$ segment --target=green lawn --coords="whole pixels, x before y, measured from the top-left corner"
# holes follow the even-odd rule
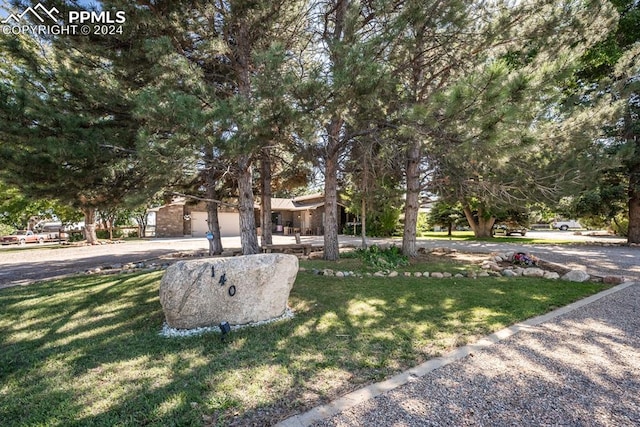
[[[419,237],[422,238],[436,240],[472,241],[484,241],[498,243],[507,243],[532,244],[551,244],[555,245],[560,244],[574,244],[579,243],[574,240],[563,238],[562,233],[558,233],[558,237],[553,239],[545,239],[528,237],[516,236],[496,235],[492,238],[476,238],[472,231],[453,231],[452,236],[448,236],[446,231],[440,232],[430,232],[424,233]]]
[[[342,278],[320,276],[300,271],[289,302],[296,314],[293,319],[265,326],[234,331],[226,344],[214,333],[188,338],[165,338],[159,334],[164,320],[157,293],[161,272],[108,276],[86,276],[0,290],[0,418],[2,426],[225,425],[233,421],[239,425],[267,425],[369,383],[377,381],[496,330],[602,290],[603,285],[591,283],[580,284],[524,278],[510,279]],[[301,263],[309,269],[318,264]],[[337,268],[329,262],[324,268]]]

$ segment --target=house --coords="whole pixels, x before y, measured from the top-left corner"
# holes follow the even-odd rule
[[[293,198],[272,198],[272,220],[270,226],[274,234],[288,235],[295,233],[300,233],[304,235],[322,235],[324,231],[324,194],[319,193]],[[206,203],[202,202],[191,202],[183,198],[176,198],[172,202],[148,211],[149,227],[152,231],[155,227],[155,237],[205,237],[208,230]],[[219,206],[218,215],[221,237],[231,237],[240,235],[238,210],[224,206]],[[347,220],[347,215],[344,204],[338,203],[338,231],[342,229]],[[256,225],[260,228],[260,205],[256,203],[255,210]]]

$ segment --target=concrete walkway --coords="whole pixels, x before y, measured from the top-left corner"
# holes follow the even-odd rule
[[[570,425],[575,426],[640,426],[640,283],[627,282],[542,316],[531,319],[495,333],[471,345],[464,346],[443,357],[434,359],[382,382],[355,391],[328,404],[290,418],[280,423],[279,427],[328,426],[449,426],[455,425],[510,426]]]

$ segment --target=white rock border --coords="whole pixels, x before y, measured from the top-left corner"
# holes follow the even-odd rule
[[[546,270],[537,264],[528,266],[513,264],[506,267],[500,266],[501,261],[513,263],[515,254],[523,251],[509,251],[507,252],[494,252],[487,255],[488,259],[481,262],[479,271],[470,270],[465,273],[432,272],[412,273],[406,272],[400,273],[394,270],[378,271],[374,273],[355,273],[351,271],[335,271],[331,269],[313,269],[312,274],[341,278],[348,277],[366,278],[371,277],[391,278],[400,277],[449,278],[457,278],[498,277],[537,277],[552,280],[561,280],[577,282],[594,281],[615,285],[625,282],[626,278],[622,276],[612,276],[600,277],[586,274],[584,270],[568,270],[566,274],[561,275],[554,271]],[[427,249],[423,247],[417,250],[421,253],[457,253],[458,249],[442,248]],[[542,261],[532,254],[523,252],[536,261]],[[300,272],[308,270],[300,268]]]
[[[214,326],[202,327],[191,329],[180,329],[172,328],[164,321],[161,332],[159,334],[167,338],[196,336],[211,332],[221,334],[220,329],[218,325]],[[261,326],[291,319],[296,316],[294,312],[291,308],[287,307],[281,316],[257,322],[240,325],[230,325],[231,331],[236,331],[242,329]]]

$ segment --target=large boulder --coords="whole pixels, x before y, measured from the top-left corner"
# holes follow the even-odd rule
[[[241,325],[275,318],[284,314],[287,306],[287,301],[298,271],[298,260],[296,256],[281,254],[260,254],[227,258],[213,258],[178,262],[167,269],[160,283],[160,300],[168,325],[173,328],[186,329],[208,326],[215,326],[225,321],[233,325]]]
[[[590,276],[586,271],[582,270],[572,270],[562,276],[562,280],[565,280],[575,282],[584,282],[590,279]]]
[[[522,275],[528,277],[542,277],[544,276],[544,272],[542,269],[538,268],[526,268],[522,270]]]

